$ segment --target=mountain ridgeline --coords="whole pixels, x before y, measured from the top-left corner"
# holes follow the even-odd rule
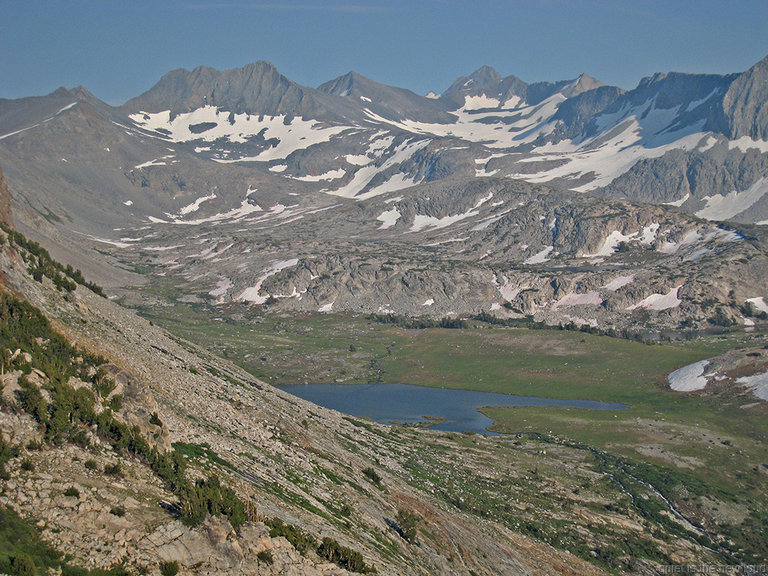
[[[560,82],[528,82],[484,67],[428,98],[349,73],[315,88],[298,85],[265,61],[225,72],[204,67],[167,73],[152,89],[115,108],[80,87],[0,104],[0,573],[77,575],[174,574],[439,575],[654,574],[671,566],[752,566],[766,561],[765,433],[768,303],[768,58],[741,74],[654,74],[627,91],[584,75]],[[485,408],[499,437],[386,425],[337,413],[293,397],[265,382],[380,382],[405,376],[443,388],[504,384],[500,391],[559,398],[608,397],[627,408],[596,414],[580,408]],[[649,345],[654,340],[701,336],[695,343]]]
[[[147,271],[206,302],[299,311],[340,311],[439,316],[487,313],[529,316],[548,323],[585,325],[602,330],[633,330],[641,310],[659,330],[752,324],[754,319],[743,314],[748,301],[767,308],[764,223],[768,221],[768,153],[766,105],[767,59],[744,72],[725,75],[661,73],[645,78],[631,91],[605,85],[585,74],[567,81],[528,83],[485,66],[453,83],[442,95],[421,96],[349,72],[314,89],[294,83],[266,61],[223,72],[206,67],[168,72],[152,89],[116,108],[106,105],[83,88],[58,90],[49,96],[0,102],[0,161],[13,191],[16,225],[66,262],[115,293],[148,280]]]

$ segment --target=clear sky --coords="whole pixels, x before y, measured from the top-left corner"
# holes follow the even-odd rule
[[[768,54],[768,0],[297,0],[293,1],[183,0],[0,0],[0,97],[11,98],[49,93],[60,86],[71,88],[82,84],[105,102],[118,104],[148,89],[169,70],[205,65],[220,69],[236,68],[258,60],[270,60],[289,79],[312,87],[352,70],[386,84],[407,88],[421,94],[444,91],[456,78],[488,64],[504,75],[513,74],[528,82],[574,78],[584,71],[606,83],[631,88],[650,73],[669,71],[724,73],[743,71]]]

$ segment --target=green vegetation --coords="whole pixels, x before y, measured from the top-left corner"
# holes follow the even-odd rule
[[[64,496],[70,497],[79,498],[80,494],[79,490],[75,487],[69,487],[63,492]]]
[[[367,319],[383,324],[389,324],[408,329],[421,329],[434,328],[457,329],[464,329],[469,327],[468,321],[455,317],[445,317],[439,320],[434,320],[427,317],[416,317],[400,316],[392,314],[372,314],[367,316]]]
[[[279,317],[261,315],[251,309],[233,308],[230,313],[240,315],[237,321],[228,319],[226,310],[177,303],[173,306],[139,309],[145,317],[179,335],[234,361],[256,376],[276,385],[303,383],[361,383],[379,381],[559,398],[580,398],[630,403],[646,397],[648,391],[664,385],[666,375],[672,370],[740,345],[738,336],[682,343],[650,345],[618,338],[556,329],[529,329],[530,322],[515,321],[515,326],[496,325],[484,320],[466,320],[464,329],[428,328],[416,330],[400,326],[396,317],[380,316],[378,320],[357,316],[319,314]],[[422,321],[407,319],[407,323]]]
[[[104,370],[105,359],[74,348],[64,337],[54,331],[45,317],[32,305],[6,294],[0,294],[0,350],[19,349],[29,353],[31,360],[20,354],[15,358],[3,354],[3,370],[20,369],[23,373],[19,379],[21,408],[28,412],[40,425],[46,441],[55,444],[71,441],[81,444],[87,443],[86,431],[93,429],[118,451],[138,457],[152,468],[180,498],[183,521],[191,526],[199,523],[209,514],[224,514],[236,528],[246,521],[245,506],[230,488],[223,486],[215,476],[192,483],[185,478],[185,463],[181,452],[161,453],[144,438],[138,426],[129,426],[115,417],[114,412],[121,408],[122,395],[112,396],[107,407],[97,415],[94,409],[96,398],[94,391],[104,399],[116,387]],[[52,400],[46,402],[39,385],[31,382],[28,376],[34,369],[46,375],[47,381],[42,383]],[[6,443],[0,437],[0,475],[12,453]],[[121,461],[104,466],[105,475],[123,476]],[[67,383],[73,375],[91,384],[93,391],[85,387],[74,388]],[[78,498],[79,492],[71,486],[63,494]],[[216,463],[223,462],[208,447],[208,454]],[[192,445],[183,445],[187,450]]]
[[[270,538],[283,537],[291,543],[296,550],[303,554],[310,550],[314,550],[318,555],[334,563],[343,568],[353,572],[366,573],[376,573],[376,568],[366,564],[362,555],[358,552],[343,546],[330,537],[324,537],[320,543],[312,536],[294,525],[285,523],[278,517],[264,521],[270,529]]]
[[[38,309],[8,294],[2,293],[0,299],[0,361],[3,370],[22,370],[19,379],[18,407],[29,413],[38,422],[47,444],[60,444],[68,441],[88,446],[88,431],[94,432],[123,456],[131,456],[148,465],[178,497],[181,521],[193,527],[210,515],[222,514],[236,529],[249,519],[245,505],[232,489],[222,484],[216,474],[191,482],[186,477],[186,459],[206,462],[224,468],[232,468],[231,464],[221,458],[206,444],[176,443],[172,452],[162,453],[143,436],[138,426],[129,426],[115,416],[122,406],[122,395],[111,395],[116,385],[105,369],[106,359],[75,348],[62,336],[56,332]],[[0,571],[21,575],[32,574],[57,566],[64,576],[111,575],[128,574],[121,565],[109,570],[88,571],[60,562],[58,553],[42,545],[34,529],[8,510],[8,519],[0,516]],[[287,537],[299,551],[304,552],[310,548],[322,557],[352,571],[374,572],[375,568],[367,567],[361,554],[327,537],[320,542],[292,526],[275,519],[271,524],[271,530]],[[60,273],[70,276],[77,274],[53,261],[43,249],[10,231],[10,240],[25,249],[31,273],[38,281],[48,275],[60,289],[70,291],[75,288]],[[6,477],[5,467],[10,459],[19,454],[19,447],[11,447],[0,434],[0,476]],[[15,523],[25,527],[20,533],[29,537],[18,549],[14,541],[2,529]],[[103,474],[122,477],[125,473],[119,460],[104,466]],[[180,567],[175,563],[164,563],[159,567],[162,575],[175,575]],[[71,485],[62,492],[66,497],[80,498],[80,491]],[[90,385],[76,388],[68,385],[72,376]],[[114,506],[110,511],[114,516],[125,516],[124,506]],[[88,470],[97,470],[96,460],[89,459],[83,465]],[[34,469],[30,459],[25,459],[20,467],[27,471]],[[163,426],[156,412],[149,421],[152,425]],[[259,557],[262,562],[272,563],[270,552]],[[98,398],[106,408],[97,414],[95,408]]]
[[[104,474],[120,477],[123,475],[122,465],[118,462],[117,463],[105,465],[104,470]]]
[[[409,469],[416,483],[427,490],[440,485],[447,501],[465,512],[495,518],[508,526],[607,568],[616,569],[627,556],[666,562],[662,536],[675,534],[717,550],[720,560],[749,561],[768,556],[758,535],[767,531],[768,499],[760,479],[767,473],[768,407],[732,393],[682,394],[670,391],[666,376],[675,369],[738,347],[764,345],[764,335],[736,333],[684,342],[645,343],[575,330],[546,329],[519,321],[499,321],[484,316],[468,320],[464,329],[418,328],[419,321],[339,315],[265,316],[239,307],[217,312],[218,321],[207,307],[181,305],[141,311],[153,321],[232,360],[270,383],[391,382],[567,399],[585,399],[628,404],[627,410],[606,411],[553,407],[489,407],[482,410],[495,421],[493,430],[527,438],[546,433],[546,442],[585,452],[585,459],[607,482],[598,497],[616,501],[611,508],[580,500],[581,485],[573,485],[573,506],[585,507],[593,514],[614,513],[637,515],[649,524],[648,532],[615,532],[594,521],[579,528],[542,512],[564,496],[546,492],[546,479],[533,463],[523,475],[489,485],[464,467],[449,475],[457,479],[452,489],[441,476],[425,472],[446,466],[420,455]],[[671,512],[649,484],[688,518],[706,519],[708,532],[685,531],[667,517]],[[706,542],[714,537],[731,539],[742,551]],[[377,430],[361,418],[345,417],[347,421],[370,432]],[[523,510],[508,503],[523,494],[530,499]],[[455,437],[473,451],[472,437]],[[607,455],[603,465],[590,450]],[[242,314],[237,321],[227,319],[227,312]],[[626,488],[638,504],[621,491]]]
[[[766,407],[726,393],[684,395],[669,391],[665,375],[677,368],[748,342],[739,335],[687,343],[649,345],[584,332],[527,328],[479,317],[456,327],[422,327],[398,319],[327,316],[279,318],[246,315],[244,322],[211,321],[203,309],[177,306],[167,317],[151,316],[274,383],[348,381],[387,381],[518,394],[624,402],[631,407],[620,411],[595,411],[572,408],[486,408],[498,431],[514,434],[484,445],[502,456],[483,470],[499,470],[498,477],[486,477],[467,463],[440,459],[424,437],[414,443],[405,466],[411,483],[444,496],[447,503],[469,514],[500,521],[512,529],[616,571],[629,556],[669,564],[667,543],[671,537],[709,547],[717,560],[750,563],[768,557],[764,535],[768,529],[768,498],[764,490],[768,431]],[[28,349],[33,357],[2,355],[4,369],[21,369],[19,404],[39,422],[47,444],[77,440],[84,429],[94,430],[121,453],[147,463],[179,498],[183,522],[194,525],[210,514],[225,514],[236,527],[247,519],[242,501],[214,475],[191,483],[185,470],[190,461],[209,471],[233,468],[207,444],[176,443],[169,454],[158,454],[136,428],[125,425],[115,413],[120,404],[93,416],[95,401],[107,399],[115,388],[98,359],[59,345],[45,320],[4,297],[0,302],[0,350]],[[275,518],[267,521],[272,536],[285,536],[301,553],[312,551],[350,570],[369,570],[360,554],[329,538],[319,539]],[[563,451],[570,457],[568,472],[538,461],[537,456],[508,458],[512,450],[533,444],[540,453]],[[422,521],[411,511],[400,509],[394,522],[402,538],[414,543]],[[445,445],[477,457],[482,439],[453,434]],[[345,417],[352,425],[383,437],[408,437],[409,431],[394,429],[388,434],[358,418]],[[285,500],[327,518],[328,514],[296,494],[280,494]],[[641,530],[623,529],[609,523],[614,516],[640,523]],[[589,519],[573,523],[574,515],[558,514],[554,502],[564,510],[578,507]],[[42,383],[51,400],[46,402],[32,368],[42,370],[50,380]],[[67,386],[68,375],[75,375],[91,385],[74,391]],[[0,440],[0,474],[13,449]],[[381,477],[371,466],[361,472],[372,484],[381,485]],[[694,522],[688,527],[674,515],[678,512]],[[301,476],[288,478],[300,487]],[[424,526],[420,537],[432,538]],[[158,414],[152,424],[163,426]]]
[[[329,537],[324,537],[317,549],[318,555],[328,560],[349,571],[361,573],[376,573],[375,567],[366,565],[362,554],[347,547],[341,545],[336,541]]]
[[[270,529],[270,538],[283,537],[300,553],[304,554],[311,549],[316,549],[317,543],[315,538],[301,529],[291,524],[284,523],[280,518],[265,519],[265,523]]]
[[[60,291],[72,292],[78,284],[86,287],[100,296],[105,297],[103,289],[94,283],[86,281],[80,270],[76,270],[70,265],[65,266],[51,258],[50,254],[39,244],[28,239],[20,233],[4,225],[0,225],[0,229],[4,231],[8,238],[10,245],[23,249],[22,256],[29,267],[29,272],[36,281],[41,282],[44,276],[49,278]]]
[[[368,468],[363,469],[363,474],[372,482],[379,487],[381,484],[381,478],[379,474],[371,467],[366,467]]]
[[[191,526],[197,525],[209,515],[221,514],[227,517],[233,527],[237,528],[248,520],[244,504],[230,487],[222,485],[217,476],[212,476],[207,479],[201,479],[192,484],[188,483],[180,490],[181,506],[181,518],[184,523]]]
[[[414,512],[402,508],[398,510],[395,520],[397,532],[401,537],[410,543],[415,543],[417,536],[417,530],[419,518]]]
[[[6,468],[5,468],[9,460],[15,455],[15,451],[5,440],[2,434],[0,434],[0,480],[8,478],[8,474]]]
[[[159,566],[161,575],[164,576],[176,576],[178,573],[180,568],[178,562],[174,561],[170,561],[166,562],[162,562]]]
[[[193,443],[176,442],[171,445],[177,453],[191,460],[201,463],[209,463],[217,465],[222,468],[227,469],[233,469],[232,464],[219,456],[210,446],[208,443],[197,444]]]
[[[60,554],[46,545],[41,539],[39,533],[34,526],[24,520],[13,511],[4,507],[0,507],[0,573],[14,574],[12,567],[15,559],[25,556],[33,561],[34,570],[33,574],[41,572],[47,568],[59,565],[60,561]]]
[[[273,555],[271,550],[262,550],[257,553],[257,559],[267,565],[272,565],[274,561]]]
[[[127,576],[128,572],[120,565],[107,570],[99,569],[89,570],[73,566],[63,559],[61,554],[46,544],[41,538],[38,530],[34,525],[20,517],[16,512],[8,508],[0,507],[0,573],[18,576],[34,576],[48,573],[49,569],[55,570],[60,569],[62,576]]]

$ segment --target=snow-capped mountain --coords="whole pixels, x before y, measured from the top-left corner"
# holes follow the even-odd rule
[[[659,74],[643,79],[635,89],[627,92],[603,84],[585,74],[571,81],[526,83],[514,76],[504,78],[488,66],[459,79],[438,98],[421,97],[407,90],[385,86],[352,72],[314,89],[299,86],[278,73],[272,65],[261,62],[240,69],[220,72],[207,68],[171,72],[145,94],[128,102],[122,109],[134,123],[160,139],[194,146],[194,152],[219,162],[241,163],[289,178],[318,183],[316,187],[334,195],[363,198],[450,176],[506,176],[558,187],[679,206],[709,219],[768,220],[768,201],[761,200],[767,188],[763,185],[768,106],[765,91],[768,63],[764,60],[742,74],[721,75]],[[717,164],[717,172],[698,179],[696,166]],[[679,170],[664,168],[671,161]]]
[[[334,309],[446,314],[508,308],[556,322],[570,306],[595,306],[568,315],[592,323],[621,326],[639,309],[661,313],[671,326],[683,318],[704,322],[712,315],[696,302],[714,298],[730,321],[739,319],[737,306],[763,296],[764,278],[751,270],[764,253],[760,227],[734,229],[696,220],[768,223],[767,58],[740,75],[655,74],[628,92],[583,75],[569,81],[529,83],[486,67],[459,79],[442,94],[425,97],[350,72],[315,89],[292,82],[265,61],[223,72],[204,67],[168,73],[150,90],[115,109],[82,89],[61,89],[48,96],[0,102],[0,162],[14,194],[18,227],[51,244],[54,255],[98,276],[109,287],[137,281],[136,268],[175,278],[211,301],[265,303],[304,310]],[[611,276],[618,265],[632,280],[613,290]],[[728,270],[723,281],[702,278],[703,271]],[[676,281],[666,277],[674,261],[682,274]],[[370,273],[371,266],[397,270],[394,274]]]

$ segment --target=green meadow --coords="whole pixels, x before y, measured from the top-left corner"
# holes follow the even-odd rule
[[[597,400],[627,404],[626,409],[602,411],[559,407],[486,407],[481,410],[494,421],[491,431],[502,433],[500,450],[506,440],[524,437],[602,453],[601,466],[614,477],[630,470],[634,479],[661,487],[676,507],[692,518],[707,518],[737,542],[747,542],[768,525],[768,496],[763,488],[768,474],[768,404],[739,393],[677,393],[668,388],[667,375],[679,367],[741,347],[764,346],[765,335],[734,333],[684,342],[651,344],[573,331],[526,326],[509,327],[471,321],[463,328],[411,328],[381,323],[364,316],[324,314],[280,316],[260,314],[246,308],[218,309],[179,303],[170,306],[146,307],[140,313],[175,334],[222,355],[271,384],[398,382],[417,385],[566,399]],[[762,554],[763,546],[758,538],[744,553],[749,557]]]

